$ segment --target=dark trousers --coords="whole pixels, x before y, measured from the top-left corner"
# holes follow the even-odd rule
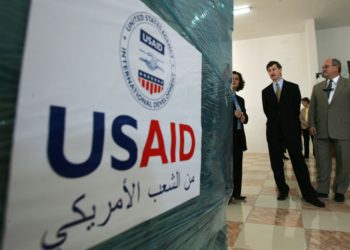
[[[243,158],[243,152],[241,142],[241,135],[242,134],[238,133],[234,135],[233,144],[233,173],[232,171],[233,179],[233,188],[232,197],[241,195],[242,183],[242,172],[243,162],[242,164]]]
[[[313,136],[311,136],[308,129],[302,129],[303,140],[304,144],[304,157],[309,157],[309,145],[310,137],[313,145]],[[314,144],[313,146],[313,155],[315,155]]]
[[[280,193],[285,194],[289,193],[289,188],[285,180],[284,167],[281,150],[282,145],[280,144],[284,142],[289,154],[291,161],[294,173],[298,183],[301,192],[303,197],[307,199],[315,197],[315,191],[311,184],[310,179],[308,168],[303,157],[301,149],[301,137],[299,136],[294,137],[288,136],[283,136],[281,131],[273,131],[273,133],[267,134],[268,146],[271,166],[274,176],[275,181],[278,189]]]

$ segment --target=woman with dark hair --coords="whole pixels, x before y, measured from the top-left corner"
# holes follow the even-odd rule
[[[244,99],[236,94],[236,93],[244,88],[245,81],[244,81],[242,76],[240,72],[232,71],[232,82],[231,86],[233,93],[232,97],[233,101],[233,173],[233,191],[231,199],[233,198],[237,200],[244,200],[247,198],[241,195],[242,179],[242,171],[243,151],[247,151],[246,138],[243,125],[248,122],[248,116],[246,112],[245,103]]]

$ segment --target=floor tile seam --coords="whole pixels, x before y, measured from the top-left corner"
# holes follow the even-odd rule
[[[304,227],[305,231],[308,230],[320,231],[330,233],[342,233],[349,234],[350,237],[350,232],[337,230],[323,229],[307,228]]]
[[[263,190],[267,181],[270,181],[269,178],[272,173],[273,175],[271,168],[266,175],[265,181],[263,183],[261,187],[260,191],[257,195],[257,198],[254,203],[253,207],[250,211],[244,222],[244,224],[249,224],[248,219],[252,216],[252,212],[253,212],[255,208],[264,208],[262,207],[256,206],[256,203],[258,199],[261,195],[265,195],[263,194]],[[254,223],[252,224],[268,225],[274,226],[278,226],[282,228],[289,228],[287,227],[294,228],[299,228],[304,229],[304,224],[302,223],[303,224],[301,228],[300,226],[295,227],[297,226],[279,225],[258,223]],[[286,211],[292,210],[299,211],[300,213],[300,219],[302,220],[301,215],[302,217],[301,208],[299,209],[278,208],[267,208],[270,209],[275,209],[276,214],[277,212],[277,210],[279,209],[288,210]],[[272,195],[271,195],[269,196],[274,196]],[[251,224],[253,223],[249,223]]]
[[[304,226],[300,226],[286,225],[273,224],[269,223],[253,222],[247,222],[244,224],[252,224],[259,225],[263,225],[278,226],[284,228],[296,228],[305,230],[306,228]]]
[[[252,209],[247,217],[246,222],[250,216],[252,212],[255,208],[263,208],[265,207],[256,206],[256,202],[260,196],[273,196],[275,195],[270,195],[262,193],[265,186],[266,181],[268,181],[268,179],[266,179],[258,195],[257,194],[257,199],[255,200],[253,209]],[[276,210],[276,214],[278,209],[281,209],[289,211],[290,210],[299,211],[300,215],[300,219],[302,223],[302,227],[296,227],[299,228],[304,228],[304,224],[302,218],[302,206],[299,207],[301,208],[279,208],[281,207],[271,208]],[[291,196],[296,197],[298,196],[291,195]],[[269,172],[272,173],[272,171]]]
[[[239,224],[238,229],[237,237],[236,237],[235,241],[234,241],[232,246],[229,247],[233,249],[234,249],[234,246],[242,231],[243,226],[244,224],[243,222],[229,221],[230,222],[234,223]],[[229,240],[228,237],[227,240]],[[227,223],[226,224],[227,226]]]
[[[309,249],[309,245],[311,244],[307,244],[311,241],[311,238],[308,239],[307,235],[308,231],[314,231],[330,233],[349,233],[350,236],[350,232],[347,232],[335,230],[326,230],[320,229],[308,228],[304,228],[304,232],[305,244],[308,248],[306,249]],[[350,248],[344,248],[340,247],[342,248],[338,248],[336,249],[343,250],[341,249],[347,250],[345,249],[350,249]]]
[[[255,205],[259,197],[261,197],[264,186],[260,186],[260,190],[259,191],[256,195],[256,199],[252,204],[250,207],[252,208],[249,212],[248,216],[246,216],[246,218],[243,222],[239,222],[237,223],[241,223],[240,226],[239,236],[242,231],[242,227],[246,225],[253,224],[268,225],[278,227],[287,228],[288,226],[282,225],[262,224],[258,223],[254,223],[248,222],[249,217],[252,216],[252,213],[255,208],[259,208],[260,207]],[[301,212],[301,218],[303,221],[304,217],[303,211],[310,211],[308,212],[314,211],[318,212],[319,211],[323,213],[327,213],[331,212],[334,213],[338,213],[349,214],[348,212],[324,211],[317,209],[308,208],[304,208],[303,205],[299,208],[294,208],[290,209],[286,208],[276,208],[274,209],[294,210],[300,210]],[[350,233],[346,231],[332,230],[315,229],[309,228],[305,228],[304,223],[302,223],[304,227],[296,227],[302,229],[303,229],[304,233],[305,240],[306,242],[306,230],[316,230],[333,232],[346,233]],[[266,174],[266,178],[264,184],[270,176],[272,172],[270,170],[270,172]],[[249,166],[254,165],[254,163],[249,162]],[[250,171],[249,174],[251,174]],[[290,173],[293,174],[293,172]],[[307,244],[304,245],[307,246]],[[315,166],[310,166],[313,167]]]
[[[321,214],[325,213],[338,214],[345,216],[349,216],[349,212],[342,212],[330,210],[322,210],[318,208],[319,209],[302,208],[302,210],[309,211],[311,210],[312,211],[320,212]]]
[[[251,215],[255,208],[259,206],[256,206],[256,203],[258,199],[262,193],[264,185],[267,180],[266,178],[265,181],[260,188],[259,192],[256,196],[256,198],[252,206],[252,208],[249,212],[248,216],[245,219],[244,223],[246,223],[248,219]]]
[[[255,208],[269,209],[273,209],[277,211],[278,210],[284,210],[288,211],[292,210],[293,211],[299,211],[301,215],[301,207],[300,209],[298,208],[291,208],[275,207],[264,207],[258,206]]]
[[[301,209],[296,209],[292,208],[294,209],[281,208],[277,207],[278,208],[274,208],[258,207],[260,208],[270,210],[275,210],[270,212],[275,214],[273,215],[276,217],[281,214],[278,212],[284,211],[282,212],[288,211],[292,211],[297,212],[296,215],[298,216],[298,220],[301,220],[302,226],[303,228],[304,226],[304,224],[302,218],[302,214]],[[250,217],[247,217],[247,222],[249,218]],[[254,210],[253,208],[251,212]],[[287,215],[288,217],[288,214]]]
[[[340,230],[340,229],[335,230],[327,229],[317,228],[313,228],[305,227],[304,222],[304,218],[303,211],[301,213],[301,217],[303,224],[304,229],[307,230],[316,230],[321,231],[336,232],[349,233],[350,235],[350,228],[349,231]],[[324,213],[329,213],[333,214],[335,212],[329,211],[322,211],[318,209],[304,209],[302,210],[308,211],[314,211]],[[344,213],[342,214],[348,215],[348,213]],[[306,218],[305,219],[306,221]]]
[[[304,231],[305,233],[306,228],[302,227],[287,226],[283,225],[266,224],[259,223],[258,223],[247,222],[243,224],[246,225],[263,225],[267,226],[276,227],[282,229],[286,228],[291,229],[299,229]]]
[[[251,207],[251,209],[250,209],[248,214],[243,221],[242,224],[245,224],[247,220],[251,214],[254,209],[255,206],[253,205],[241,205],[244,207]]]

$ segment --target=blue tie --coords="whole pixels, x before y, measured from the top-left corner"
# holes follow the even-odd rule
[[[242,112],[242,111],[239,104],[238,100],[235,93],[233,93],[232,98],[235,105],[237,111]],[[237,129],[240,130],[242,127],[241,123],[239,119],[237,119],[238,121],[237,125]]]
[[[327,99],[329,99],[330,94],[333,89],[332,86],[333,81],[334,80],[330,79],[326,89],[327,91]]]

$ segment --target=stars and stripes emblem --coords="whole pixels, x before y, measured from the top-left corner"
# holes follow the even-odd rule
[[[164,80],[161,79],[152,75],[141,70],[138,70],[138,79],[141,86],[148,91],[151,95],[155,93],[160,93],[163,89],[164,84]]]

